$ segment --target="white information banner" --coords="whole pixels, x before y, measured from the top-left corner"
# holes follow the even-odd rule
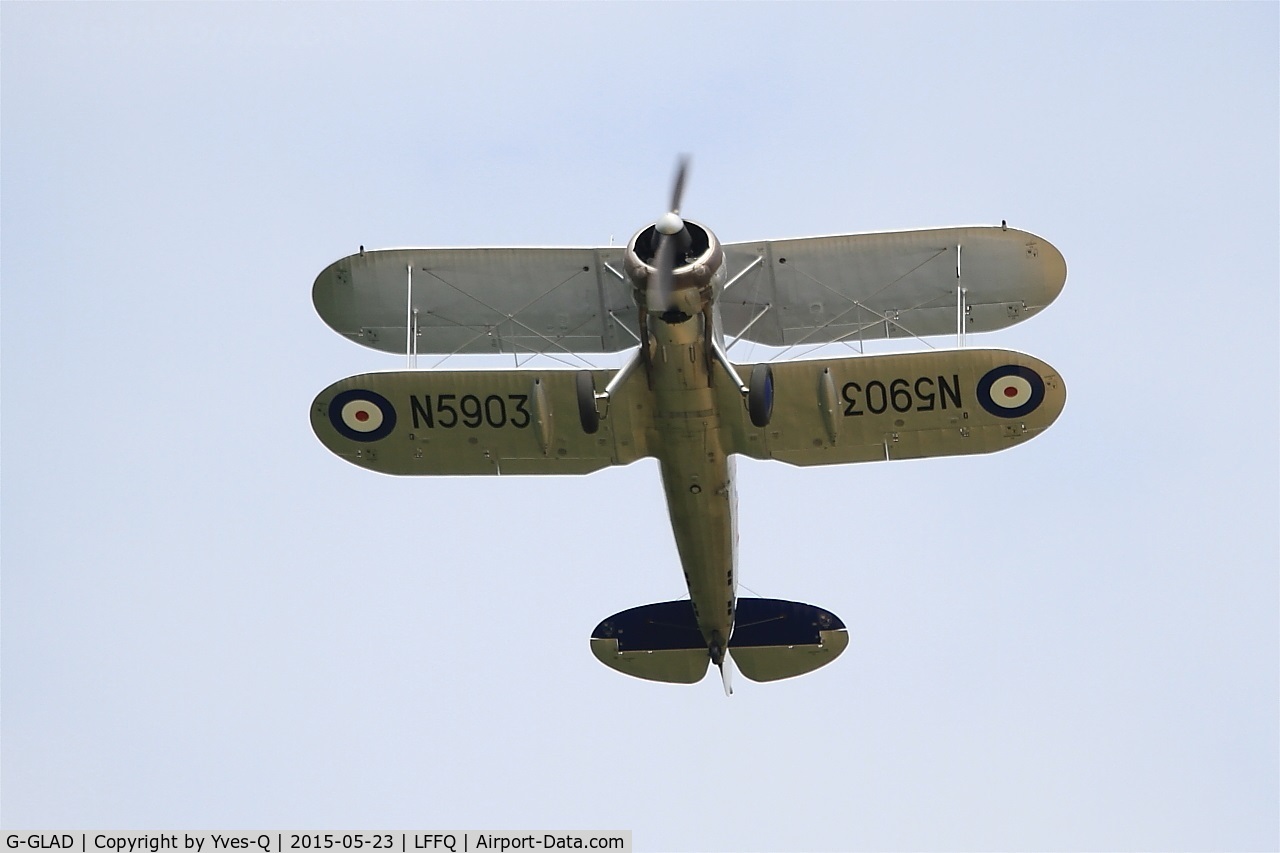
[[[451,853],[578,850],[632,852],[632,833],[628,830],[518,830],[344,831],[225,831],[125,832],[121,831],[19,832],[3,831],[6,850],[36,853],[159,853],[166,850],[187,853],[332,853],[357,850],[363,853],[413,853],[417,851],[447,851]]]

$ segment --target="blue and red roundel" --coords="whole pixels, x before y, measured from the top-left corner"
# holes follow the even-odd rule
[[[330,403],[328,413],[330,421],[339,434],[348,439],[363,442],[372,442],[387,437],[393,430],[396,423],[396,412],[390,401],[378,393],[366,390],[349,390],[337,394]]]
[[[977,383],[977,395],[980,405],[988,412],[996,416],[1006,418],[1017,418],[1025,416],[1039,407],[1045,397],[1045,386],[1042,378],[1032,368],[1016,365],[1004,365],[988,371]]]

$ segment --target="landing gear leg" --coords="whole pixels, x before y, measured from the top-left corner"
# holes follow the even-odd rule
[[[767,427],[771,419],[773,404],[773,375],[771,367],[767,364],[758,364],[753,367],[750,377],[750,385],[745,384],[737,374],[725,350],[709,337],[711,351],[716,360],[723,366],[732,381],[736,381],[738,389],[743,395],[752,424],[759,428]]]

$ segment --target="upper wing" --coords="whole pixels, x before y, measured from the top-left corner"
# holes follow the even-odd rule
[[[773,347],[847,340],[951,334],[957,330],[957,287],[966,288],[966,331],[975,332],[1002,328],[1039,311],[1058,296],[1067,272],[1061,253],[1047,241],[1027,232],[996,227],[967,227],[726,244],[728,276],[740,276],[720,299],[727,333]],[[341,334],[370,347],[388,352],[545,354],[565,359],[576,352],[616,352],[634,345],[638,338],[632,293],[621,272],[624,248],[509,248],[401,249],[361,252],[333,263],[316,278],[312,300],[324,321]]]
[[[1010,351],[986,349],[965,349],[778,363],[772,365],[774,389],[772,419],[767,427],[758,429],[749,422],[737,390],[722,382],[719,393],[733,451],[757,458],[774,459],[798,465],[814,465],[994,452],[1031,439],[1053,424],[1065,405],[1066,386],[1053,368],[1033,357]],[[752,365],[735,366],[745,381],[751,375]]]
[[[381,473],[402,475],[481,474],[584,474],[612,465],[627,464],[647,454],[645,424],[651,420],[646,395],[634,393],[645,382],[642,370],[633,374],[614,394],[609,418],[602,420],[597,434],[585,435],[579,419],[574,371],[505,370],[501,371],[399,371],[364,374],[343,379],[321,392],[311,406],[311,423],[318,438],[331,451],[349,462]],[[613,371],[592,371],[597,388],[603,388]]]
[[[1065,284],[1066,266],[1062,255],[1051,243],[1031,233],[999,227],[964,227],[727,244],[725,248],[729,278],[746,271],[720,298],[726,332],[736,336],[768,306],[769,310],[742,336],[749,341],[772,346],[882,338],[955,334],[957,330],[957,287],[966,288],[966,332],[981,332],[1002,328],[1029,317],[1053,301]]]
[[[408,349],[425,354],[487,353],[546,354],[564,358],[575,352],[615,352],[633,346],[637,340],[636,314],[629,286],[620,276],[624,249],[562,248],[464,248],[460,249],[399,249],[362,252],[336,261],[320,273],[313,287],[313,302],[322,319],[338,333],[374,349],[404,354]],[[410,340],[414,328],[417,334],[413,345]]]

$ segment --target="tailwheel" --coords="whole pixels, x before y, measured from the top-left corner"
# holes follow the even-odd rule
[[[576,376],[576,393],[581,425],[584,432],[588,434],[594,434],[599,430],[600,417],[596,405],[596,399],[593,376],[590,371],[579,371]]]
[[[770,422],[773,406],[773,374],[769,364],[756,364],[751,371],[750,385],[747,397],[747,407],[752,424],[759,428],[767,427]]]

